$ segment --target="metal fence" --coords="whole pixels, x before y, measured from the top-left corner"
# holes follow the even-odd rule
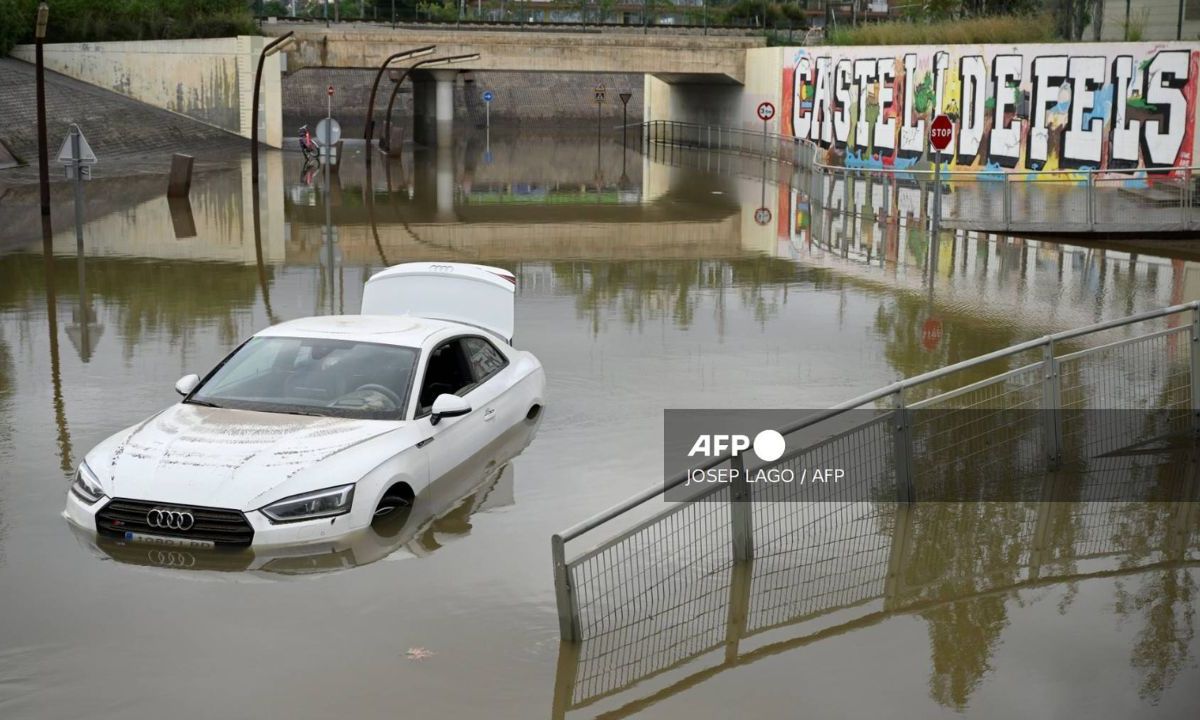
[[[1118,170],[1079,169],[1024,172],[946,170],[936,173],[929,161],[903,169],[835,166],[826,162],[830,151],[810,141],[780,134],[711,125],[659,120],[641,124],[643,139],[647,144],[706,149],[769,158],[806,173],[795,181],[820,208],[828,207],[865,185],[873,190],[868,197],[872,212],[898,213],[902,195],[917,195],[922,217],[928,217],[935,192],[940,194],[942,226],[968,230],[1044,232],[1148,231],[1173,232],[1200,229],[1200,167]]]
[[[438,2],[383,0],[343,0],[325,3],[314,0],[245,0],[252,15],[260,20],[317,21],[324,23],[387,23],[393,25],[453,25],[456,29],[473,30],[543,30],[559,32],[594,32],[624,29],[641,32],[666,32],[685,34],[761,35],[768,31],[776,40],[789,42],[811,42],[812,35],[797,27],[795,22],[781,22],[764,29],[758,20],[729,16],[721,7],[730,3],[647,2],[640,0],[606,3],[584,0],[470,0],[448,5]]]
[[[677,587],[709,587],[717,595],[728,563],[799,554],[835,567],[846,560],[831,554],[817,560],[814,531],[835,516],[841,542],[849,527],[881,526],[869,503],[951,498],[966,468],[989,471],[997,479],[978,489],[977,499],[1039,500],[1045,471],[1085,462],[1113,451],[1184,434],[1190,438],[1200,424],[1200,302],[1192,302],[1046,336],[898,382],[778,428],[796,450],[771,466],[842,467],[853,473],[856,483],[805,488],[804,502],[787,502],[795,485],[734,483],[717,485],[568,560],[565,546],[684,485],[689,474],[680,474],[552,537],[552,555],[561,637],[568,642],[598,637],[629,628],[630,616],[645,618],[636,634],[663,637],[661,651],[667,656],[682,650],[676,631],[695,639],[697,622],[717,633],[721,618],[701,599],[682,600]],[[840,583],[823,587],[817,596],[868,597],[874,592],[844,568],[833,573]],[[728,464],[741,467],[742,456],[724,456],[700,466],[704,470]],[[863,538],[862,554],[876,554],[870,531],[849,533]],[[849,507],[841,515],[828,515],[828,507]],[[983,380],[962,381],[988,373]]]
[[[677,576],[659,591],[673,593],[671,621],[645,617],[657,604],[630,592],[621,620],[601,635],[562,645],[553,717],[596,704],[655,679],[643,698],[600,713],[605,717],[635,715],[649,704],[680,692],[729,668],[752,663],[760,658],[879,622],[895,614],[930,611],[942,605],[1051,582],[1078,581],[1093,576],[1143,572],[1146,567],[1192,563],[1200,559],[1200,481],[1193,452],[1157,462],[1156,471],[1181,476],[1171,497],[1157,496],[1148,484],[1141,501],[1115,502],[1104,498],[1143,462],[1137,455],[1103,459],[1070,484],[1074,495],[1066,502],[964,503],[810,503],[792,506],[808,541],[740,564],[717,552],[708,572]],[[658,521],[672,525],[660,538],[680,532],[680,517],[666,514],[639,527],[649,532]],[[1042,499],[1054,499],[1064,480],[1055,474],[1042,478]],[[964,551],[957,543],[973,541],[988,552]],[[955,533],[944,533],[947,525],[958,528]]]

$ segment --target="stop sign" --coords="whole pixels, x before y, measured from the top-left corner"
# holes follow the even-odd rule
[[[953,132],[953,128],[952,123],[949,117],[943,114],[939,114],[933,120],[930,126],[929,137],[931,145],[938,150],[945,150],[950,144]]]
[[[943,335],[942,322],[936,318],[928,318],[922,325],[921,339],[923,347],[928,351],[933,351],[939,346]]]

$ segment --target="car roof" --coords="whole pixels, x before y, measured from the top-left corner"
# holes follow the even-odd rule
[[[476,330],[468,326],[446,321],[400,315],[332,315],[300,318],[275,325],[256,333],[254,337],[296,337],[333,338],[419,348],[433,335],[445,330]]]

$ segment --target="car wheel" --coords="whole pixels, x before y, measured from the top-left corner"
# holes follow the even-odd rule
[[[379,502],[374,512],[373,523],[394,514],[399,510],[411,508],[414,499],[411,489],[405,484],[397,484],[388,489]]]

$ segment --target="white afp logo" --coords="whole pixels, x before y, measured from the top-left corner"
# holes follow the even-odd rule
[[[748,435],[736,434],[705,434],[699,435],[688,454],[688,458],[700,455],[708,457],[717,457],[729,452],[735,457],[752,446],[755,453],[762,461],[771,462],[779,459],[785,451],[785,442],[783,436],[775,430],[763,430],[755,436],[752,444]]]

